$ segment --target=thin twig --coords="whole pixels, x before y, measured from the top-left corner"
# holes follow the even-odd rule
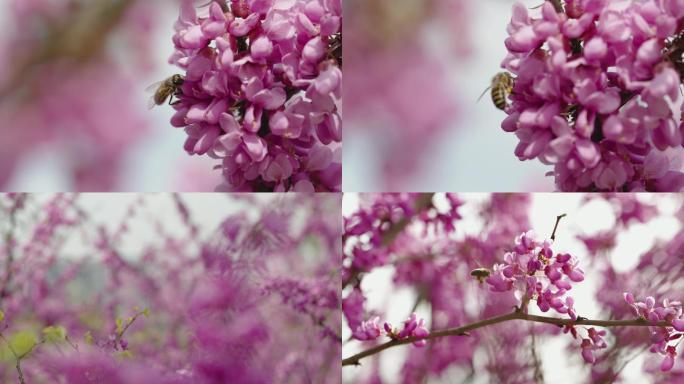
[[[532,323],[530,324],[531,344],[531,350],[534,363],[534,379],[537,384],[544,384],[544,378],[540,359],[537,352],[536,345],[536,335],[534,329],[534,324]]]
[[[145,314],[145,311],[141,311],[133,315],[128,322],[127,321],[125,326],[121,329],[121,331],[116,334],[115,341],[115,346],[119,345],[122,338],[125,333],[134,322],[141,316]]]
[[[4,336],[0,331],[0,339],[1,339],[7,344],[8,348],[12,354],[15,358],[16,362],[15,367],[18,373],[18,379],[19,377],[20,384],[26,384],[22,369],[21,368],[21,359],[18,355],[16,351],[12,346],[8,340],[7,340]]]
[[[557,216],[555,224],[550,238],[551,240],[555,240],[555,236],[560,220],[564,217],[568,215],[566,214],[562,214]]]
[[[16,222],[16,215],[18,210],[22,208],[27,196],[26,194],[19,194],[14,200],[9,213],[9,227],[5,235],[5,240],[7,252],[7,258],[5,264],[6,273],[0,293],[0,300],[1,300],[8,296],[14,269],[13,265],[15,257],[14,253]]]
[[[522,320],[556,325],[560,327],[566,326],[583,325],[589,325],[605,327],[636,326],[659,326],[664,327],[672,325],[664,321],[652,323],[642,318],[629,320],[602,320],[580,319],[577,320],[557,318],[526,314],[521,312],[513,312],[506,314],[497,316],[459,327],[436,331],[432,332],[427,336],[423,338],[417,337],[411,337],[399,340],[392,340],[361,352],[342,360],[342,366],[355,365],[359,365],[361,359],[378,353],[386,349],[397,346],[407,344],[424,339],[429,340],[449,336],[461,336],[472,330],[512,320]]]

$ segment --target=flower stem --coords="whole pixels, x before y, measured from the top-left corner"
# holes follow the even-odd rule
[[[20,384],[26,384],[22,369],[21,368],[21,358],[16,352],[10,343],[4,336],[0,331],[0,339],[1,339],[5,342],[13,356],[15,357],[16,362],[15,367],[17,371]]]
[[[555,9],[557,13],[562,13],[564,12],[561,0],[547,0],[551,2]]]
[[[429,340],[449,336],[461,336],[469,331],[488,326],[512,320],[520,320],[551,324],[561,327],[568,325],[588,325],[606,327],[637,326],[672,326],[667,322],[651,323],[643,318],[628,320],[601,320],[581,319],[575,320],[526,314],[521,312],[513,312],[507,314],[496,316],[463,326],[449,329],[434,331],[424,338],[414,337],[398,340],[393,340],[373,347],[342,360],[342,366],[355,365],[360,365],[360,360],[366,357],[374,355],[386,349],[397,346],[411,343],[418,340],[425,339]]]

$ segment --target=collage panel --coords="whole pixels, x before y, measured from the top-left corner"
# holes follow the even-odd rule
[[[681,295],[684,278],[684,197],[680,194],[615,194],[361,193],[346,193],[343,202],[345,228],[342,305],[343,311],[342,383],[680,383],[684,363],[680,343],[684,330]]]
[[[341,157],[342,9],[340,0],[4,0],[0,6],[0,190],[23,192],[287,192],[339,192],[342,181]]]
[[[340,333],[341,197],[336,194],[302,195],[298,194],[0,194],[0,328],[0,382],[26,384],[252,383],[340,383],[341,337]]]
[[[683,4],[677,1],[589,0],[344,0],[347,17],[345,103],[344,192],[446,191],[493,192],[680,192],[684,187],[684,162],[681,79],[684,72]]]
[[[676,0],[0,0],[0,254],[0,383],[37,384],[230,384],[644,383],[684,383],[683,351],[684,201],[684,187],[684,92],[684,2]],[[346,33],[346,78],[342,77],[343,29]],[[348,127],[343,149],[342,122]]]

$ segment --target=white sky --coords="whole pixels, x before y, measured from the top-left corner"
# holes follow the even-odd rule
[[[164,224],[165,232],[173,236],[187,235],[187,230],[183,224],[170,194],[97,193],[80,195],[79,202],[94,223],[86,226],[89,234],[93,234],[99,225],[103,225],[111,231],[116,230],[127,213],[130,204],[142,197],[146,202],[130,222],[129,230],[115,247],[127,258],[140,256],[143,248],[151,244],[161,244],[158,234],[151,224],[156,219]],[[189,194],[181,194],[181,198],[186,204],[191,214],[191,218],[198,228],[200,238],[204,238],[218,228],[219,224],[230,215],[240,212],[245,212],[255,218],[259,211],[255,209],[249,209],[249,203],[233,198],[228,194],[218,193],[193,193]],[[85,246],[80,236],[69,236],[62,255],[69,257],[82,257],[93,249]],[[277,195],[262,194],[257,197],[263,201],[277,197]],[[38,201],[49,199],[50,195],[34,195]]]

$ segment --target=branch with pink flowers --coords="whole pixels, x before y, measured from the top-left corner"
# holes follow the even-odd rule
[[[342,366],[359,365],[361,359],[377,354],[387,349],[398,346],[413,343],[417,341],[437,339],[442,337],[455,336],[468,336],[467,332],[488,326],[497,324],[513,320],[520,320],[557,325],[560,327],[572,327],[576,325],[582,325],[606,327],[643,326],[672,327],[672,323],[665,321],[660,321],[653,323],[643,318],[624,320],[596,320],[579,317],[575,320],[544,316],[532,315],[517,310],[513,312],[489,318],[459,327],[430,332],[426,337],[413,336],[402,339],[394,339],[351,356],[342,360]]]

